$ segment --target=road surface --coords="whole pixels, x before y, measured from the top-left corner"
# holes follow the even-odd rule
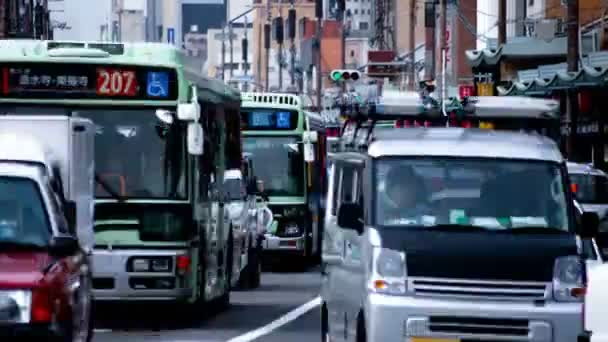
[[[161,307],[128,305],[102,308],[97,317],[93,342],[170,342],[247,342],[252,341],[277,342],[282,341],[299,342],[320,340],[319,313],[319,296],[320,276],[319,269],[315,267],[303,272],[277,272],[263,274],[261,287],[255,290],[232,292],[230,307],[226,310],[201,319],[196,322],[188,322],[180,317],[180,312]]]

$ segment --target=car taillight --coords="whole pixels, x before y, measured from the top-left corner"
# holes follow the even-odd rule
[[[52,302],[50,294],[48,288],[38,288],[33,290],[32,295],[31,320],[34,323],[47,323],[51,321],[53,316]]]
[[[178,255],[176,259],[176,265],[177,273],[181,275],[183,275],[187,273],[190,269],[191,261],[190,257],[185,255]]]

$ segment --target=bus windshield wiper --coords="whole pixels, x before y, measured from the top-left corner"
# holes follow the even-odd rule
[[[475,225],[463,224],[438,224],[436,225],[428,226],[424,227],[424,230],[434,231],[447,232],[468,232],[489,231],[494,231],[496,230],[487,227]]]
[[[96,182],[108,193],[115,199],[119,201],[119,202],[123,202],[124,198],[118,194],[115,190],[100,177],[98,173],[95,173],[94,177]]]
[[[537,226],[518,226],[516,227],[512,227],[501,231],[508,233],[515,234],[519,233],[524,234],[570,234],[568,231],[561,229],[553,227]]]

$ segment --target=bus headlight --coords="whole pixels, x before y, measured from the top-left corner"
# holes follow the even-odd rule
[[[300,235],[301,233],[301,231],[298,225],[294,222],[290,222],[285,225],[284,230],[285,235],[289,235],[291,236],[296,235]]]
[[[131,270],[134,272],[148,272],[150,269],[150,260],[148,259],[141,259],[134,258],[131,262]]]
[[[406,257],[405,253],[389,249],[374,247],[372,255],[372,260],[371,264],[372,268],[371,277],[369,286],[372,291],[379,293],[394,295],[401,295],[405,294],[407,289],[406,282],[407,275],[406,264]]]
[[[131,259],[129,264],[128,271],[131,272],[164,272],[166,273],[171,272],[172,262],[171,257],[146,257],[144,258],[140,257],[136,257]]]

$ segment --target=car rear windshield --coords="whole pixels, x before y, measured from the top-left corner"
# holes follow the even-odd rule
[[[16,177],[0,177],[0,243],[20,243],[43,246],[47,246],[51,236],[51,227],[45,206],[38,185],[33,181],[29,179]]]

